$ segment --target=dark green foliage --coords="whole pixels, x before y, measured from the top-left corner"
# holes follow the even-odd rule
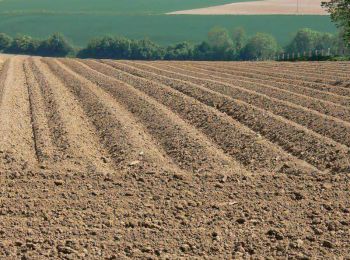
[[[248,40],[248,41],[244,48],[242,49],[241,54],[241,58],[246,59],[244,60],[259,59],[267,59],[273,57],[277,53],[278,49],[278,45],[274,37],[271,35],[263,33],[257,33],[255,36]]]
[[[213,56],[213,51],[211,47],[207,42],[204,41],[194,47],[193,56],[194,59],[197,60],[211,60]]]
[[[217,27],[216,27],[209,31],[208,36],[208,43],[211,48],[212,52],[211,51],[212,55],[211,59],[216,60],[228,60],[232,57],[233,53],[233,44],[232,39],[231,39],[227,30],[223,28]]]
[[[150,40],[148,39],[142,39],[144,40],[133,41],[131,45],[131,59],[140,60],[156,60],[163,59],[164,55],[164,49]]]
[[[248,39],[243,28],[236,28],[230,36],[227,30],[223,28],[216,27],[208,33],[208,39],[198,44],[194,44],[187,42],[183,42],[163,48],[149,39],[133,40],[123,37],[117,37],[107,36],[91,40],[86,48],[80,50],[75,56],[82,58],[128,59],[139,60],[241,60],[272,59],[283,52],[285,54],[283,59],[295,60],[302,59],[323,59],[327,56],[342,56],[349,54],[349,50],[342,39],[343,33],[336,35],[314,31],[310,29],[300,29],[290,43],[283,50],[278,45],[275,39],[271,34],[259,33]],[[17,54],[24,54],[57,57],[73,56],[74,49],[62,35],[56,33],[50,36],[48,39],[39,41],[28,36],[18,36],[13,39],[4,34],[0,34],[0,51]],[[309,50],[314,54],[309,57]]]
[[[350,0],[332,0],[321,3],[323,4],[321,5],[326,8],[329,13],[331,14],[331,18],[341,30],[343,33],[343,38],[345,42],[345,45],[349,46],[350,44]]]
[[[20,54],[30,54],[35,55],[40,44],[40,41],[37,40],[32,38],[33,37],[22,35],[20,35],[15,37],[10,45],[5,51],[9,53]]]
[[[97,39],[95,39],[90,42],[86,48],[81,50],[78,54],[78,57],[85,58],[89,57],[94,58],[127,59],[152,60],[162,59],[164,54],[162,48],[153,42],[147,39],[139,40],[130,40],[126,38],[122,37],[111,37],[110,36]]]
[[[187,42],[181,42],[183,43],[175,44],[177,45],[167,47],[165,56],[164,57],[165,60],[189,60],[193,59],[194,46],[191,44]]]
[[[236,54],[238,54],[244,47],[247,41],[247,36],[245,31],[244,28],[240,27],[238,27],[233,30],[232,37],[233,47]]]
[[[11,44],[13,39],[9,36],[7,34],[1,33],[0,34],[0,52],[9,48]]]
[[[285,50],[288,52],[296,52],[294,53],[300,52],[298,53],[308,52],[314,50],[328,50],[328,48],[330,48],[334,49],[336,40],[336,38],[334,35],[327,33],[323,33],[311,30],[312,29],[305,28],[298,31],[295,36],[290,43],[286,46]]]
[[[88,57],[95,58],[103,58],[122,59],[126,59],[130,58],[131,54],[131,41],[125,38],[117,37],[106,36],[106,37],[95,39],[89,42],[87,47],[78,53],[78,57],[84,58]]]
[[[41,42],[37,50],[36,54],[43,56],[60,57],[64,57],[66,56],[73,51],[73,48],[68,42],[61,34],[57,33],[55,33],[46,40],[41,41]]]

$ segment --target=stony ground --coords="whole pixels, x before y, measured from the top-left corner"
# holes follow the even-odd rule
[[[231,259],[236,258],[323,258],[350,259],[350,63],[200,62],[143,62],[36,58],[21,56],[0,56],[0,258],[5,259],[21,259],[59,258],[66,259],[187,258]]]

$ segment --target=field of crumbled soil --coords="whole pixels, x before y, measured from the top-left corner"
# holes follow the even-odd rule
[[[0,259],[35,259],[52,258],[71,259],[180,258],[221,259],[244,258],[350,259],[350,62],[301,62],[297,63],[269,62],[151,62],[96,60],[59,59],[19,56],[0,56]]]

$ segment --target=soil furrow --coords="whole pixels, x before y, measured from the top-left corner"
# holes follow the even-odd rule
[[[178,115],[201,131],[215,142],[227,153],[251,169],[256,171],[265,169],[271,171],[287,171],[292,172],[296,168],[305,169],[302,171],[313,171],[310,167],[290,156],[273,144],[262,138],[253,131],[224,114],[213,108],[207,106],[188,96],[165,85],[116,70],[108,66],[92,61],[84,61],[84,64],[91,66],[91,68],[111,77],[117,78],[124,82],[126,82],[136,88],[151,96],[178,114]],[[291,165],[287,161],[293,162]]]
[[[284,73],[279,71],[275,71],[268,69],[261,69],[257,67],[253,67],[246,63],[240,63],[240,66],[237,67],[237,70],[241,72],[248,73],[253,73],[259,75],[264,75],[268,76],[272,78],[278,78],[283,79],[296,80],[305,82],[310,83],[320,83],[330,85],[334,85],[338,80],[334,79],[330,79],[326,77],[317,77],[305,76],[298,74],[297,75],[293,73]],[[231,69],[232,68],[232,64],[230,64],[226,63],[227,67]]]
[[[173,79],[167,79],[166,85],[170,86],[188,95],[193,97],[210,106],[215,107],[222,112],[226,113],[243,124],[280,146],[295,156],[308,162],[321,170],[330,169],[336,172],[343,171],[349,171],[349,159],[348,148],[311,131],[306,128],[296,124],[279,116],[274,115],[267,111],[250,105],[245,102],[238,100],[208,89],[202,86],[180,81]],[[152,76],[139,70],[130,70],[128,71],[143,77],[147,76],[148,79],[159,80],[159,76]],[[122,67],[122,71],[128,68]]]
[[[255,92],[256,95],[263,94],[269,97],[285,101],[310,109],[326,115],[335,117],[345,121],[350,122],[350,111],[349,107],[338,105],[327,101],[323,101],[315,98],[306,96],[302,94],[297,94],[289,91],[283,90],[263,84],[254,84],[247,82],[239,82],[239,80],[231,79],[228,80],[219,78],[218,77],[208,76],[208,73],[196,73],[186,72],[184,75],[184,72],[180,73],[170,72],[175,69],[172,65],[169,69],[168,73],[172,73],[185,80],[195,81],[195,83],[208,85],[215,86],[220,86],[224,87],[229,85],[233,88],[250,91]],[[187,74],[193,74],[191,76]]]
[[[26,86],[25,77],[23,69],[23,64],[24,58],[20,57],[13,57],[10,61],[8,70],[6,72],[6,78],[2,83],[2,91],[0,115],[0,137],[0,163],[5,169],[13,167],[24,169],[35,167],[37,164],[34,140],[31,122],[29,99],[28,92]]]
[[[239,70],[239,67],[228,67],[223,65],[217,64],[209,66],[211,64],[199,63],[191,63],[193,66],[198,67],[210,68],[210,70],[217,72],[221,72],[228,73],[234,75],[242,76],[255,79],[259,79],[273,81],[276,83],[285,83],[295,85],[297,85],[324,91],[336,94],[347,97],[350,97],[350,90],[346,88],[319,83],[312,83],[301,81],[303,80],[295,79],[291,80],[291,79],[280,78],[272,77],[267,75],[248,72],[243,72]]]
[[[326,74],[315,73],[315,71],[312,73],[308,73],[303,70],[299,71],[296,71],[292,69],[286,69],[285,70],[283,66],[281,66],[276,69],[272,67],[267,66],[267,67],[256,66],[253,68],[260,72],[258,73],[263,73],[267,72],[273,74],[271,75],[276,75],[281,76],[285,78],[300,79],[313,82],[329,84],[330,85],[334,85],[336,82],[341,81],[347,80],[349,78],[346,76],[339,76],[334,75],[334,73],[329,74],[325,73]],[[249,64],[240,64],[240,68],[247,70],[251,69],[250,68]]]
[[[85,86],[90,84],[97,91],[109,97],[112,104],[121,103],[136,119],[141,121],[146,131],[152,136],[152,140],[182,169],[197,173],[206,172],[216,173],[220,172],[230,174],[244,170],[227,157],[202,136],[193,129],[189,127],[181,120],[161,106],[160,104],[155,102],[148,97],[129,86],[117,81],[113,82],[109,82],[93,71],[88,71],[80,76],[76,72],[80,67],[75,64],[69,68],[65,67],[69,60],[61,60],[65,65],[61,63],[59,67],[53,68],[64,75],[63,79],[68,79],[77,86]],[[96,85],[100,86],[102,89],[97,88]],[[142,150],[137,153],[144,152],[148,152]]]
[[[232,171],[243,171],[242,167],[227,156],[204,136],[191,126],[187,124],[179,117],[162,105],[143,93],[129,85],[111,78],[80,65],[71,60],[62,60],[63,63],[67,65],[73,70],[111,94],[116,100],[121,103],[142,122],[146,129],[162,147],[167,153],[181,168],[196,172],[206,172],[228,174]]]
[[[85,167],[89,170],[110,171],[112,167],[108,162],[107,156],[105,152],[101,147],[98,140],[93,136],[93,127],[87,122],[86,117],[81,108],[77,105],[75,100],[49,70],[39,59],[34,59],[30,61],[30,66],[35,76],[39,87],[42,92],[43,98],[46,108],[49,130],[55,147],[52,161],[56,163],[58,167],[70,168]]]
[[[116,77],[151,96],[169,108],[190,124],[194,125],[198,129],[221,147],[227,153],[251,169],[255,171],[266,169],[270,171],[286,171],[293,172],[293,169],[298,168],[308,171],[313,171],[310,167],[292,157],[248,128],[215,109],[207,106],[188,96],[165,85],[154,82],[128,74],[116,71],[108,66],[92,62],[87,62],[92,68],[112,77]],[[294,163],[291,164],[287,163],[288,160]],[[295,163],[299,166],[295,167]]]
[[[41,91],[39,87],[29,66],[28,61],[26,61],[23,63],[26,78],[26,82],[28,90],[31,113],[33,131],[34,139],[38,161],[41,163],[45,163],[45,161],[50,160],[53,156],[54,149],[52,143],[50,132],[48,128],[48,124],[46,116],[45,107],[43,99],[41,95]]]
[[[4,90],[5,86],[5,83],[10,66],[10,60],[8,59],[7,61],[3,63],[0,72],[0,108],[2,104]]]
[[[176,72],[188,74],[191,73],[205,74],[206,78],[210,78],[217,79],[224,82],[232,83],[238,87],[241,83],[243,87],[249,84],[254,84],[262,86],[274,87],[283,90],[285,90],[306,96],[315,98],[330,102],[347,107],[350,107],[350,97],[347,97],[328,92],[323,91],[311,88],[300,86],[295,84],[293,85],[280,82],[276,82],[272,80],[257,79],[240,76],[222,72],[217,72],[213,71],[210,67],[197,67],[184,64],[176,64],[178,65],[169,67],[172,72]]]
[[[281,101],[281,100],[269,97],[263,94],[257,94],[253,92],[243,90],[239,88],[231,87],[224,85],[207,83],[204,86],[212,90],[220,93],[243,101],[281,116],[306,127],[320,134],[328,137],[336,141],[349,147],[350,145],[350,124],[337,118],[327,116],[316,111],[310,110],[301,106],[293,104],[287,101]],[[178,79],[188,81],[194,83],[199,83],[192,77],[199,75],[194,75],[190,78],[174,73],[170,71],[157,69],[157,67],[137,63],[123,63],[123,66],[128,66],[132,65],[133,68],[137,69],[142,69],[152,74],[153,78],[159,75],[158,79],[163,82],[170,78]],[[189,72],[185,75],[192,73]],[[110,65],[118,66],[113,64]]]
[[[308,65],[305,66],[301,65],[301,66],[297,63],[277,62],[279,63],[269,62],[264,62],[256,64],[255,63],[255,67],[263,69],[272,69],[274,72],[275,70],[295,74],[300,74],[313,76],[320,77],[328,77],[338,79],[348,79],[348,75],[345,71],[341,72],[338,67],[338,70],[332,70],[328,68],[328,69],[322,66],[312,66],[311,64],[307,63]],[[332,66],[335,67],[337,66]]]

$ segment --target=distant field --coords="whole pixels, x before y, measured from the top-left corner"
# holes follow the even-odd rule
[[[265,0],[261,1],[242,2],[225,4],[221,5],[195,9],[173,12],[170,14],[184,14],[207,15],[221,15],[225,14],[236,15],[258,15],[281,14],[299,14],[322,15],[328,15],[327,11],[321,6],[322,0],[304,0],[300,1],[294,0]]]
[[[121,35],[136,39],[147,37],[163,45],[178,42],[185,40],[195,42],[205,39],[208,31],[215,26],[222,26],[229,29],[239,26],[244,27],[250,35],[261,31],[273,34],[281,44],[285,44],[299,28],[306,27],[321,31],[334,32],[335,28],[330,21],[329,17],[309,16],[225,16],[214,15],[208,16],[173,16],[164,14],[172,11],[192,9],[236,2],[232,0],[137,0],[130,1],[124,0],[70,0],[53,1],[45,0],[33,0],[29,1],[19,0],[2,0],[0,4],[0,32],[5,32],[11,35],[26,34],[41,38],[45,37],[53,32],[63,32],[75,46],[84,46],[90,38],[108,34],[115,35]]]
[[[64,12],[69,13],[74,13],[78,12],[83,13],[102,13],[127,14],[161,14],[172,11],[184,9],[197,8],[220,5],[235,2],[240,2],[243,0],[62,0],[58,1],[48,0],[4,0],[0,2],[0,13],[40,13],[51,12],[60,13]]]

